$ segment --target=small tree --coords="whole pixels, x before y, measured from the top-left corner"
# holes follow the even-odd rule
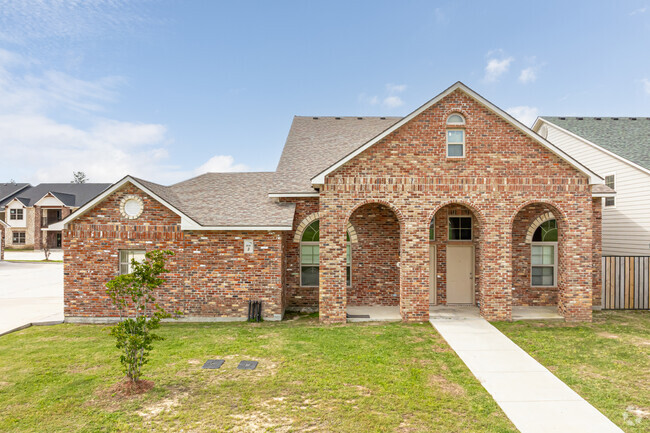
[[[165,259],[175,253],[165,250],[158,250],[145,253],[145,260],[138,262],[132,258],[131,265],[132,273],[117,276],[106,284],[108,294],[113,304],[119,309],[120,321],[111,328],[111,335],[115,337],[117,342],[116,347],[123,350],[120,359],[127,377],[131,382],[137,382],[141,376],[142,366],[147,363],[149,354],[153,347],[153,341],[164,339],[151,331],[160,327],[160,321],[164,318],[172,317],[165,309],[156,303],[155,292],[166,280],[159,276],[168,271],[165,267]]]
[[[80,184],[85,183],[89,180],[88,179],[83,171],[76,171],[78,172],[73,172],[73,180],[69,183],[73,183]]]
[[[45,258],[45,261],[49,261],[50,253],[50,249],[48,239],[48,232],[44,232],[42,245]]]

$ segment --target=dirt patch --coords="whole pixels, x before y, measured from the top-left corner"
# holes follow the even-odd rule
[[[598,336],[609,339],[619,339],[620,337],[618,335],[606,332],[601,332],[597,334]]]
[[[431,350],[436,353],[443,353],[450,352],[452,351],[450,347],[446,346],[432,346]]]
[[[344,386],[354,388],[358,392],[360,396],[364,396],[367,397],[371,395],[372,395],[372,393],[370,389],[364,386],[359,385],[345,384],[344,385]]]
[[[184,399],[189,393],[171,393],[173,394],[169,397],[157,402],[148,404],[136,413],[140,416],[146,421],[147,421],[163,412],[167,411],[171,411],[174,407],[179,405],[180,400]]]
[[[5,387],[9,387],[7,386],[13,385],[9,382],[0,381],[0,388]]]
[[[448,380],[444,376],[433,374],[429,376],[429,385],[437,388],[450,395],[455,396],[462,396],[466,394],[465,389],[461,386]]]
[[[650,419],[650,408],[642,408],[634,406],[629,406],[626,408],[626,412],[630,414],[633,417],[645,419]]]
[[[154,387],[154,381],[142,380],[135,382],[126,379],[109,388],[107,392],[115,399],[119,400],[122,399],[127,399],[131,397],[144,394]]]

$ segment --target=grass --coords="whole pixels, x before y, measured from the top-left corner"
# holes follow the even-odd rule
[[[320,326],[313,316],[297,316],[292,320],[281,322],[222,324],[167,324],[159,331],[167,340],[158,342],[143,377],[156,383],[147,394],[125,398],[110,390],[122,377],[117,351],[106,327],[97,325],[60,325],[52,327],[33,327],[0,338],[0,432],[78,431],[83,432],[133,431],[189,431],[278,432],[301,431],[324,432],[512,432],[516,430],[497,405],[432,327],[427,324],[350,324],[343,326]],[[221,370],[201,370],[202,363],[209,358],[227,359]],[[239,360],[258,360],[260,365],[253,371],[236,370]]]
[[[650,431],[650,311],[602,311],[593,313],[593,323],[579,325],[548,321],[544,322],[523,321],[511,323],[494,323],[498,328],[626,432],[640,433]]]

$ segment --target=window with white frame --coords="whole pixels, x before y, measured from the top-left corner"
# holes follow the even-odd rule
[[[15,244],[25,244],[26,242],[26,236],[25,232],[13,232],[12,235],[12,243]]]
[[[145,250],[119,250],[119,270],[120,274],[127,274],[132,272],[132,260],[139,262],[145,261]]]
[[[605,176],[605,185],[610,188],[614,190],[615,190],[616,180],[615,174],[611,174],[613,175],[609,175]],[[615,197],[606,197],[605,200],[605,206],[607,207],[611,207],[615,206],[616,202],[615,201]]]
[[[319,221],[317,220],[309,225],[303,233],[300,244],[300,276],[301,286],[306,287],[317,287],[319,284]],[[347,286],[351,286],[351,280],[352,276],[351,267],[352,256],[350,238],[348,233],[346,233],[346,282]]]
[[[540,225],[535,231],[532,239],[531,252],[531,286],[553,287],[557,285],[557,256],[558,232],[556,220],[548,220]]]
[[[300,244],[301,280],[301,286],[308,287],[315,287],[319,285],[319,222],[317,219],[307,227],[303,233]]]
[[[22,209],[10,209],[10,220],[23,220],[24,216],[24,210]]]
[[[465,157],[465,130],[457,128],[465,125],[465,118],[459,114],[455,113],[449,116],[447,120],[447,125],[451,127],[455,127],[455,129],[447,129],[446,133],[447,149],[447,158],[461,158]]]

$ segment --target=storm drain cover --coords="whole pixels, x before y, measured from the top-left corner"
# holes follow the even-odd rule
[[[369,319],[370,317],[369,315],[361,314],[347,314],[347,318],[358,319]]]
[[[216,360],[212,359],[214,360],[207,360],[203,366],[201,367],[204,369],[218,369],[223,365],[225,361],[223,360]]]
[[[241,361],[238,366],[237,369],[244,370],[253,370],[257,367],[258,363],[257,361]]]

